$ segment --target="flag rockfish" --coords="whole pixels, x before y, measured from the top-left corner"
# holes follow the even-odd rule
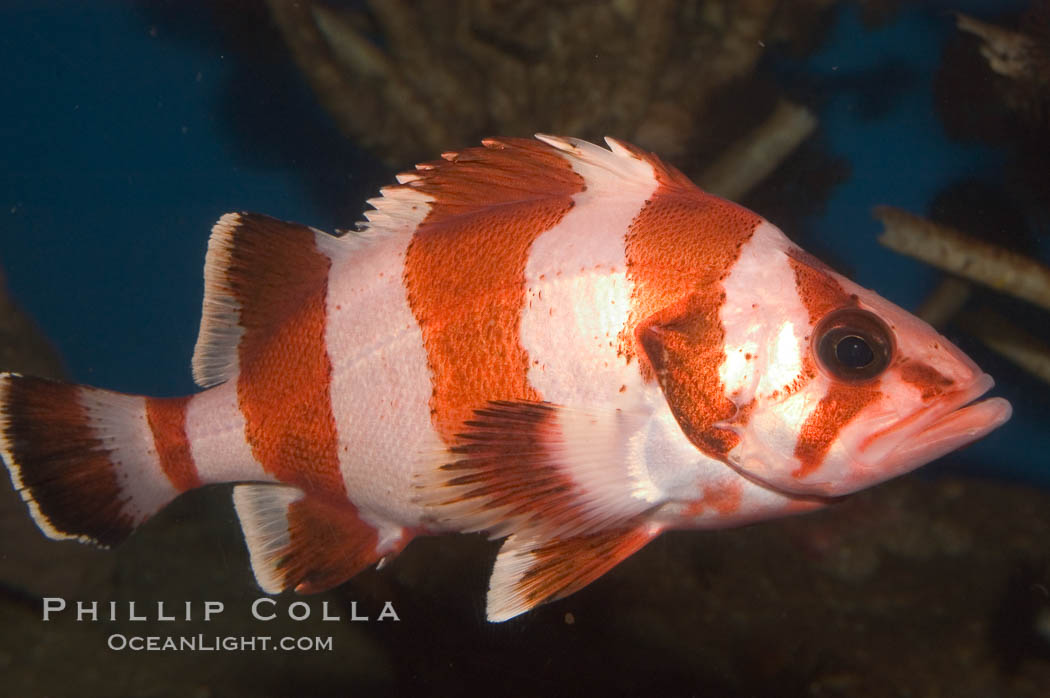
[[[416,167],[374,198],[359,231],[337,235],[255,214],[227,213],[214,227],[206,256],[203,316],[191,367],[202,392],[184,398],[141,397],[11,374],[0,377],[0,452],[37,525],[49,536],[114,545],[182,492],[211,483],[237,482],[232,492],[257,582],[265,592],[319,592],[399,553],[415,536],[474,530],[504,538],[489,584],[487,618],[499,622],[583,588],[666,530],[722,528],[818,508],[836,498],[906,472],[983,436],[1009,419],[1011,405],[1000,397],[973,402],[994,384],[965,354],[921,320],[834,272],[753,212],[702,191],[655,156],[610,138],[607,149],[575,139],[541,136],[536,139],[495,139]]]

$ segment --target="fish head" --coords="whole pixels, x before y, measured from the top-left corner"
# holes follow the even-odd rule
[[[1010,419],[1011,404],[1000,397],[974,402],[995,384],[967,355],[921,319],[833,271],[796,247],[784,251],[794,276],[796,297],[781,293],[778,312],[753,313],[748,333],[759,365],[751,367],[751,380],[735,380],[742,388],[730,396],[738,411],[721,425],[735,433],[738,440],[725,459],[746,476],[776,490],[792,494],[833,497],[848,494],[909,471],[980,438]],[[731,384],[735,378],[730,369],[724,377]],[[738,348],[726,345],[727,358]]]

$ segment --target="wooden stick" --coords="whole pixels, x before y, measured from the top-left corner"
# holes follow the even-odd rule
[[[816,128],[817,119],[807,108],[782,99],[772,113],[762,124],[745,138],[729,147],[699,178],[700,188],[728,199],[739,199],[775,170]]]
[[[1022,78],[1031,70],[1030,57],[1034,51],[1033,40],[1024,34],[1006,29],[997,25],[982,22],[972,17],[960,13],[956,15],[957,26],[959,30],[973,34],[983,40],[979,51],[986,60],[993,71],[1007,77],[1015,79]]]
[[[944,277],[936,288],[926,298],[915,312],[921,318],[936,328],[942,328],[955,317],[971,297],[971,287],[970,283],[955,276],[949,276]]]
[[[1050,310],[1050,268],[1032,259],[966,235],[952,228],[934,223],[894,207],[880,206],[874,209],[874,214],[886,227],[878,242],[889,248],[945,270],[1038,305]]]
[[[963,314],[959,319],[960,326],[975,336],[992,349],[1012,362],[1046,382],[1050,384],[1050,347],[1025,331],[1009,322],[990,309],[983,308],[976,312]]]

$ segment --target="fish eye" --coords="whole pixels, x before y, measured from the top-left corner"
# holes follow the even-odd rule
[[[843,308],[831,312],[820,321],[814,334],[814,348],[819,362],[826,372],[836,379],[853,382],[861,382],[873,379],[880,375],[891,362],[894,352],[894,339],[892,331],[879,317],[868,311],[857,308]]]

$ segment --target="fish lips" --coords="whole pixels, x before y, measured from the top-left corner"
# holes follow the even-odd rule
[[[994,380],[988,374],[980,374],[969,386],[953,394],[944,396],[940,402],[893,426],[868,438],[862,443],[855,456],[858,466],[863,469],[876,469],[886,474],[884,479],[912,470],[983,437],[1009,420],[1012,414],[1012,406],[1006,399],[997,397],[976,401],[994,386]]]
[[[825,461],[817,470],[805,477],[797,479],[785,472],[770,471],[765,460],[756,454],[743,458],[730,458],[729,465],[756,484],[789,497],[815,498],[827,501],[844,496],[910,471],[984,436],[1007,421],[1013,412],[1010,403],[1001,397],[973,402],[994,386],[994,380],[986,374],[978,373],[967,388],[943,396],[936,404],[902,419],[884,408],[881,415],[870,414],[852,425],[854,430],[844,432],[839,448],[833,448]],[[884,423],[884,427],[866,435],[863,424]]]

